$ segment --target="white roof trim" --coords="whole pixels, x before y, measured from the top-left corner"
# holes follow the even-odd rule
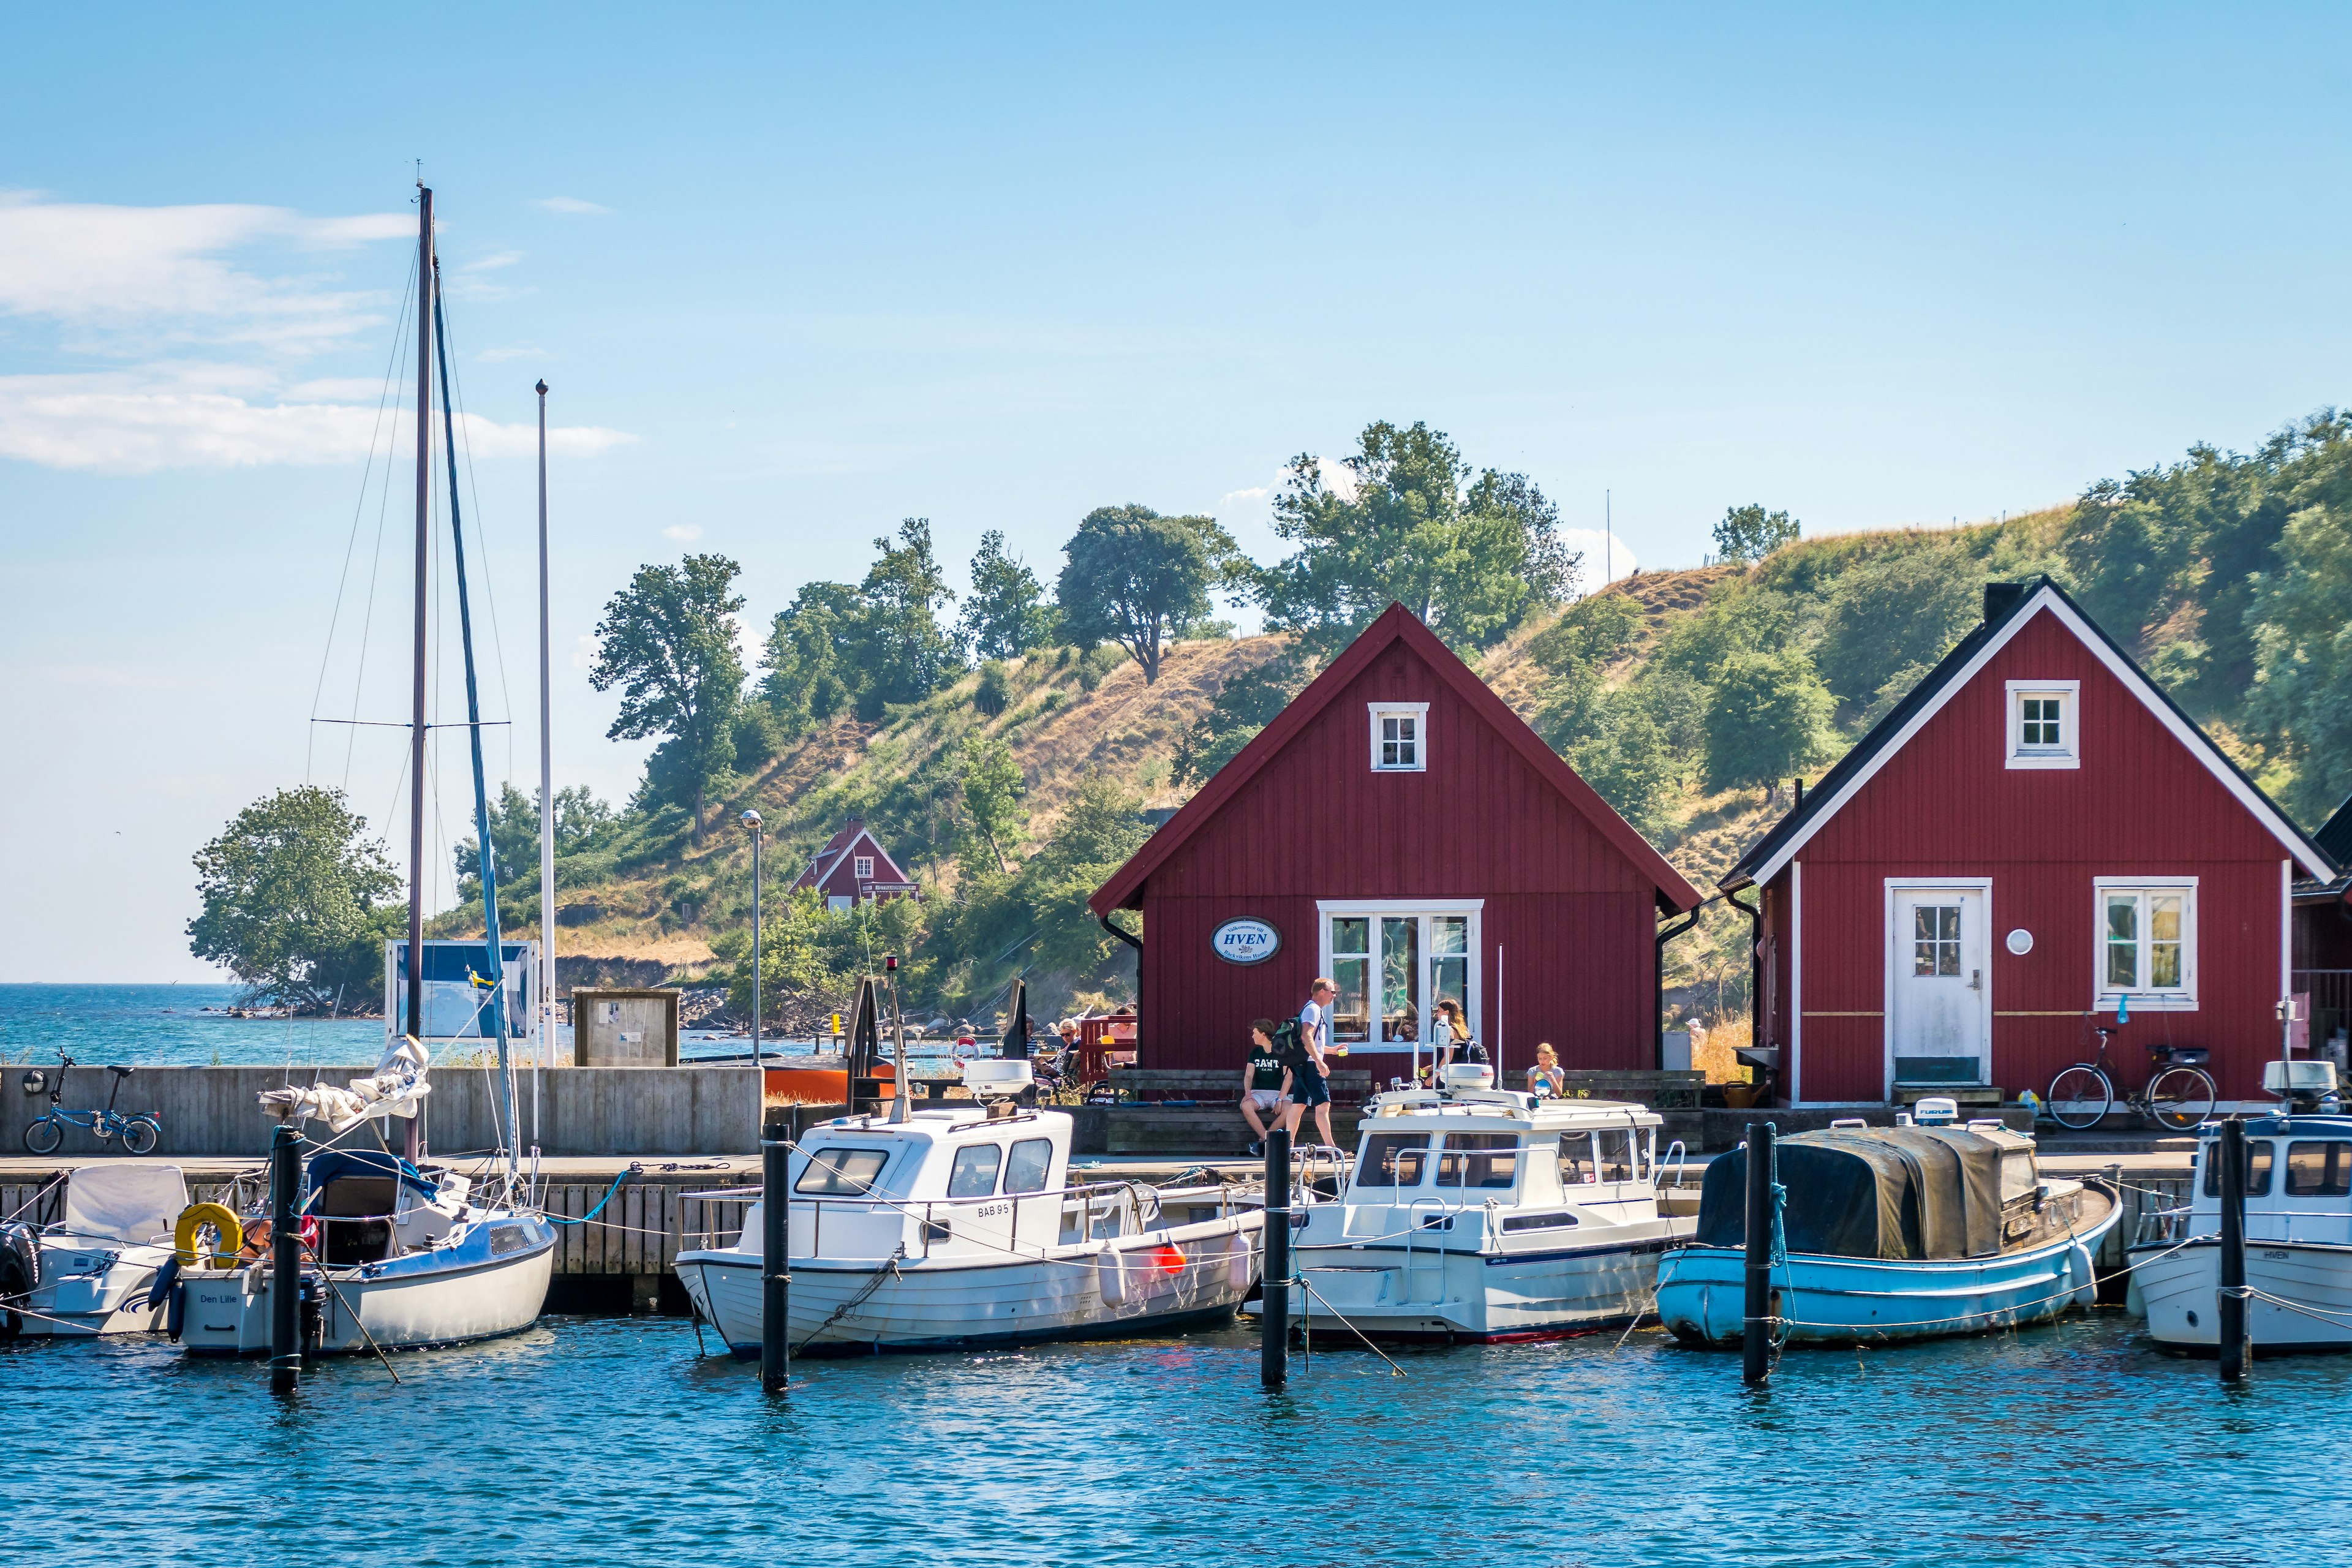
[[[2123,658],[2050,586],[2038,587],[2026,603],[1904,727],[1785,843],[1751,875],[1754,885],[1768,884],[1827,822],[1963,688],[2042,610],[2049,610],[2285,848],[2293,860],[2318,879],[2332,875],[2297,832],[2259,792],[2253,790],[2201,731],[2185,721],[2129,661]]]

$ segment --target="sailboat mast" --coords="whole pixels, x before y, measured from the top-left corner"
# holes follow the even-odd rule
[[[417,401],[415,426],[415,506],[414,555],[413,695],[409,778],[411,807],[409,854],[411,876],[405,966],[406,1001],[405,1034],[423,1039],[423,931],[425,792],[427,587],[430,564],[428,519],[431,485],[430,380],[433,310],[432,191],[419,183]],[[407,1153],[415,1159],[421,1152],[417,1118],[406,1118]]]
[[[546,384],[542,378],[536,384],[539,405],[539,532],[541,781],[541,973],[540,978],[541,1028],[539,1052],[534,1058],[532,1106],[532,1142],[538,1142],[540,1088],[538,1069],[553,1047],[555,1017],[554,821],[551,773],[551,684],[550,646],[550,550],[547,501]]]

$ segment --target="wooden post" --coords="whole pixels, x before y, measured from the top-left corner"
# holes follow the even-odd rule
[[[789,1383],[789,1266],[788,1117],[781,1111],[769,1111],[762,1133],[763,1185],[762,1194],[763,1226],[761,1327],[761,1386],[768,1393],[784,1392]]]
[[[271,1384],[273,1392],[291,1392],[298,1386],[301,1364],[299,1317],[301,1271],[300,1243],[297,1213],[300,1170],[300,1133],[291,1122],[281,1122],[273,1132],[270,1152],[273,1258],[269,1326]]]
[[[1287,1365],[1291,1219],[1290,1134],[1284,1127],[1271,1129],[1265,1142],[1262,1289],[1262,1381],[1268,1390],[1279,1388],[1286,1382]]]
[[[2222,1161],[2221,1178],[2221,1232],[2218,1300],[2219,1374],[2224,1384],[2241,1383],[2247,1375],[2250,1349],[2247,1324],[2244,1215],[2247,1153],[2242,1120],[2232,1118],[2222,1122],[2217,1156]]]
[[[1770,1121],[1749,1122],[1746,1148],[1746,1255],[1743,1331],[1743,1383],[1750,1387],[1762,1384],[1769,1375],[1771,1340],[1770,1279],[1772,1262],[1773,1211],[1772,1186],[1775,1171],[1775,1127]]]

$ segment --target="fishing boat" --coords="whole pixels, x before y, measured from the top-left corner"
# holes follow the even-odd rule
[[[0,1338],[89,1336],[157,1330],[163,1326],[164,1298],[154,1290],[159,1273],[174,1258],[174,1226],[189,1205],[184,1176],[177,1165],[111,1163],[78,1166],[66,1176],[58,1218],[42,1226],[18,1221],[0,1228]]]
[[[1213,1178],[1159,1186],[1130,1181],[1073,1184],[1068,1176],[1073,1119],[1066,1111],[1023,1108],[1013,1100],[1032,1082],[1026,1061],[992,1060],[967,1066],[974,1103],[883,1116],[838,1117],[803,1132],[789,1156],[790,1345],[794,1355],[945,1350],[1028,1342],[1154,1334],[1228,1321],[1259,1277],[1263,1214],[1255,1200]],[[737,1239],[709,1236],[678,1252],[673,1264],[696,1312],[738,1357],[757,1357],[762,1339],[763,1206],[757,1189],[732,1189],[690,1195],[748,1204]]]
[[[1979,1332],[2051,1319],[2095,1300],[2095,1253],[2120,1215],[2116,1194],[2102,1182],[2046,1179],[2040,1173],[2033,1140],[1982,1119],[1959,1127],[1871,1128],[1855,1120],[1776,1141],[1776,1181],[1785,1193],[1770,1275],[1776,1334],[1796,1342],[1868,1343]],[[1696,1236],[1659,1262],[1656,1308],[1666,1328],[1687,1343],[1738,1345],[1744,1325],[1747,1149],[1713,1160],[1704,1178]]]
[[[2305,1112],[2292,1100],[2279,1114],[2247,1120],[2244,1216],[2247,1329],[2253,1349],[2269,1352],[2352,1350],[2352,1115]],[[2149,1336],[2168,1349],[2209,1352],[2219,1349],[2221,1189],[2221,1123],[2201,1127],[2189,1204],[2143,1216],[2141,1233],[2126,1254],[2132,1269],[2128,1307],[2146,1319]],[[2269,1064],[2273,1091],[2280,1089],[2283,1067],[2324,1078],[2326,1094],[2299,1097],[2304,1106],[2334,1098],[2334,1065],[2323,1060]]]
[[[1543,1098],[1494,1088],[1490,1066],[1457,1062],[1440,1068],[1441,1088],[1385,1092],[1368,1100],[1354,1159],[1335,1202],[1313,1201],[1313,1183],[1292,1241],[1298,1279],[1290,1289],[1289,1314],[1308,1330],[1387,1340],[1465,1342],[1552,1340],[1627,1323],[1648,1310],[1657,1256],[1691,1231],[1692,1220],[1662,1213],[1657,1194],[1659,1115],[1639,1103]]]

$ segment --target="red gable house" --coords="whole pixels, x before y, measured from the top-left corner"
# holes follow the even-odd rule
[[[918,889],[880,846],[861,819],[852,818],[829,840],[793,886],[793,892],[813,888],[824,893],[829,909],[844,911],[861,902],[881,901],[906,896],[919,896]]]
[[[1476,1040],[1499,1049],[1503,1069],[1517,1078],[1547,1039],[1569,1068],[1647,1068],[1656,1066],[1658,915],[1694,909],[1701,896],[1414,616],[1392,605],[1140,848],[1089,901],[1107,925],[1117,910],[1141,910],[1139,1063],[1163,1068],[1238,1067],[1253,1017],[1296,1016],[1318,973],[1339,982],[1333,1037],[1379,1080],[1403,1074],[1413,1043],[1435,1038],[1438,1000],[1461,1002]]]
[[[2291,894],[2298,878],[2331,879],[2334,866],[2060,588],[2044,579],[1986,586],[1984,620],[1733,868],[1721,885],[1728,894],[1758,887],[1759,1042],[1780,1047],[1783,1091],[1799,1105],[1884,1101],[1906,1085],[2043,1089],[2061,1068],[2095,1051],[2091,1027],[2129,1015],[2110,1052],[2123,1089],[2147,1077],[2147,1045],[2205,1046],[2223,1100],[2253,1097],[2283,1039],[2275,1008],[2290,989]]]

